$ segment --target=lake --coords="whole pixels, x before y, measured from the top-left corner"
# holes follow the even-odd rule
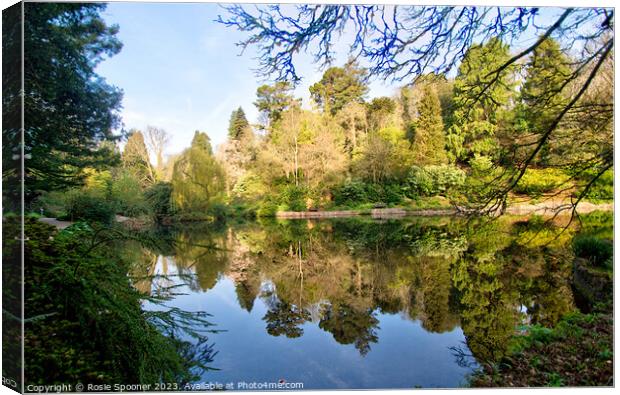
[[[552,325],[564,314],[575,308],[570,282],[571,263],[562,247],[570,231],[553,238],[556,231],[515,218],[473,223],[453,218],[408,218],[382,221],[364,217],[314,220],[265,221],[160,229],[153,233],[156,241],[151,249],[129,244],[126,251],[135,263],[131,275],[138,290],[155,295],[168,294],[167,306],[186,311],[205,311],[216,332],[207,334],[211,349],[208,366],[213,369],[202,372],[198,385],[234,383],[234,389],[243,389],[239,383],[303,383],[303,389],[365,389],[435,387],[451,388],[466,385],[467,376],[482,363],[502,357],[511,336],[525,323]],[[145,302],[146,310],[164,308]]]

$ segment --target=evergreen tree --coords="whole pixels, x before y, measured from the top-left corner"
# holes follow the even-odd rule
[[[561,50],[557,42],[552,39],[546,39],[535,49],[526,66],[526,78],[520,92],[520,98],[516,113],[516,126],[521,135],[527,139],[528,135],[536,139],[547,130],[560,111],[567,105],[568,99],[564,87],[572,74],[569,64],[570,60]],[[541,163],[548,163],[551,148],[549,142],[543,147],[539,159]]]
[[[110,150],[101,148],[100,142],[115,139],[111,131],[121,122],[118,113],[121,103],[122,91],[108,84],[94,71],[100,61],[119,52],[122,46],[116,37],[118,26],[108,26],[100,15],[106,4],[52,3],[25,3],[24,8],[25,15],[24,34],[24,65],[25,95],[24,100],[26,169],[25,174],[26,202],[32,200],[42,191],[63,189],[80,184],[84,176],[82,168],[109,166],[114,157]]]
[[[229,138],[233,139],[238,140],[242,138],[244,134],[248,133],[250,126],[245,114],[245,113],[241,107],[237,108],[239,109],[233,111],[230,118],[228,132]]]
[[[314,100],[322,109],[324,113],[334,115],[344,107],[347,103],[354,102],[363,102],[363,98],[368,91],[368,87],[365,82],[366,74],[366,70],[359,68],[354,62],[348,62],[343,68],[337,67],[332,67],[326,70],[321,80],[313,85],[309,88],[311,96]]]
[[[441,113],[441,107],[438,94],[434,87],[429,84],[424,84],[422,88],[422,93],[421,98],[418,104],[418,117],[412,125],[413,127],[412,139],[415,163],[425,165],[433,165],[445,163],[446,159],[444,129]]]
[[[124,167],[136,176],[142,186],[145,187],[154,184],[156,180],[155,172],[150,162],[148,152],[142,132],[138,130],[131,130],[130,135],[124,148],[122,155],[122,163]]]
[[[465,160],[475,155],[493,155],[497,153],[499,146],[495,135],[502,124],[503,111],[508,104],[512,94],[514,84],[513,67],[509,67],[498,74],[494,72],[510,59],[509,46],[505,44],[498,38],[493,38],[483,45],[474,45],[467,52],[460,66],[454,83],[453,112],[450,126],[448,130],[447,141],[450,156],[452,160]],[[499,83],[492,83],[496,77]]]
[[[257,99],[254,104],[262,115],[264,126],[267,127],[281,119],[282,113],[290,107],[294,100],[294,99],[291,93],[293,89],[292,85],[286,81],[280,81],[272,85],[263,85],[258,88],[256,93]]]

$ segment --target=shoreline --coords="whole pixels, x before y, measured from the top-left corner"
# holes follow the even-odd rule
[[[369,216],[373,218],[397,218],[421,216],[454,216],[461,215],[456,209],[450,208],[428,209],[386,208],[378,208],[367,210],[301,211],[280,211],[275,213],[275,218],[288,219],[309,219]],[[566,208],[569,203],[561,202],[546,202],[535,204],[520,204],[507,207],[505,214],[510,215],[527,215],[531,214],[546,215],[553,215],[560,209],[565,209],[561,215],[567,215],[571,213],[571,208]],[[595,211],[613,211],[614,207],[613,203],[608,203],[596,204],[588,202],[580,202],[577,206],[577,212],[580,214],[586,214]]]

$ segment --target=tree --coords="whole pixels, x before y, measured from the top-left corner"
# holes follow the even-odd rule
[[[378,98],[373,98],[371,102],[366,104],[367,110],[368,125],[371,130],[377,130],[391,126],[400,127],[400,118],[397,109],[397,103],[392,99],[388,97],[380,97]]]
[[[520,92],[519,102],[516,110],[517,114],[517,129],[520,130],[519,142],[525,144],[537,139],[546,130],[557,115],[566,105],[568,101],[568,89],[564,88],[571,77],[570,60],[561,50],[557,42],[550,38],[544,40],[533,52],[526,65],[526,77]],[[550,142],[547,142],[541,151],[539,162],[549,164]]]
[[[321,80],[313,85],[309,88],[311,96],[324,113],[334,115],[344,107],[347,103],[354,102],[362,102],[364,97],[369,90],[364,80],[366,76],[366,71],[360,68],[354,63],[350,61],[343,68],[337,67],[332,67],[326,70]]]
[[[491,73],[510,59],[509,47],[498,39],[492,39],[484,45],[475,45],[468,50],[460,66],[454,84],[453,108],[454,110],[448,132],[448,142],[449,152],[452,160],[466,160],[475,155],[493,155],[497,153],[499,147],[496,135],[501,126],[502,118],[511,97],[514,85],[513,68],[509,66],[497,76]],[[499,83],[493,84],[491,88],[486,88],[491,78],[498,78]]]
[[[272,85],[263,85],[258,88],[256,94],[257,98],[254,104],[260,112],[263,119],[263,125],[266,129],[272,124],[280,120],[282,113],[290,107],[294,100],[292,95],[293,85],[287,81],[278,81]]]
[[[228,196],[237,182],[241,179],[256,157],[255,136],[240,106],[239,109],[234,111],[231,115],[228,140],[218,148],[218,157],[226,173],[226,189]]]
[[[184,151],[175,163],[172,177],[173,201],[176,208],[188,212],[205,212],[220,199],[224,191],[224,171],[214,158],[209,138],[206,133],[196,131],[190,147]]]
[[[413,164],[413,156],[410,147],[410,143],[406,138],[405,132],[401,129],[394,127],[389,127],[374,131],[369,133],[360,149],[354,153],[353,160],[353,168],[354,174],[374,183],[378,183],[396,179],[402,179]]]
[[[122,159],[123,167],[133,173],[138,179],[141,185],[145,187],[153,184],[157,181],[155,172],[150,162],[150,159],[147,147],[142,132],[138,130],[132,129],[129,133],[129,137],[122,153]]]
[[[106,83],[95,71],[97,65],[107,57],[118,53],[122,46],[116,37],[118,26],[108,26],[100,15],[106,4],[48,3],[43,4],[25,3],[24,8],[24,110],[25,128],[24,132],[25,174],[25,199],[28,204],[42,191],[59,190],[78,185],[83,181],[82,169],[86,167],[100,167],[114,162],[114,154],[108,149],[100,149],[100,142],[115,139],[112,130],[120,124],[119,113],[122,94],[120,90]],[[11,141],[18,141],[21,130],[2,130]],[[21,157],[5,151],[5,160],[20,161]],[[7,100],[17,101],[20,97],[11,97]]]
[[[359,143],[368,131],[367,107],[364,105],[356,102],[352,102],[345,105],[337,115],[338,122],[345,132],[345,145],[350,156],[358,147]]]
[[[156,169],[158,178],[163,178],[164,164],[163,155],[165,148],[169,141],[170,137],[164,129],[151,126],[147,126],[144,136],[147,149],[150,155],[155,157],[156,161],[155,169]]]
[[[434,87],[429,84],[423,84],[421,98],[418,104],[418,118],[411,124],[412,134],[412,142],[415,160],[416,164],[425,165],[434,165],[446,163],[444,128],[442,120],[440,103],[438,95]]]
[[[228,135],[230,139],[239,140],[243,138],[243,136],[251,131],[250,125],[245,115],[245,113],[241,107],[237,108],[239,109],[233,111],[230,118],[228,131]]]
[[[242,47],[258,46],[259,74],[275,75],[278,80],[299,81],[293,58],[300,49],[309,49],[317,64],[328,65],[334,58],[333,40],[351,37],[350,55],[369,61],[369,75],[401,81],[414,80],[426,73],[445,74],[459,64],[470,47],[476,42],[483,46],[493,40],[499,40],[523,48],[502,63],[497,63],[494,68],[486,67],[487,72],[479,82],[479,93],[473,99],[472,105],[489,96],[487,91],[503,86],[505,71],[525,59],[549,37],[554,37],[566,52],[572,50],[575,54],[570,82],[572,86],[570,99],[521,159],[517,158],[504,168],[501,176],[495,178],[478,201],[470,205],[479,213],[495,213],[504,209],[508,193],[513,190],[544,146],[560,130],[558,126],[575,114],[583,115],[585,111],[595,114],[604,113],[602,119],[609,119],[610,109],[613,103],[608,100],[601,106],[582,106],[586,97],[593,94],[594,84],[613,55],[614,8],[563,8],[545,22],[535,18],[541,11],[536,7],[483,7],[355,5],[298,5],[293,17],[290,12],[280,12],[280,6],[258,7],[256,11],[248,11],[242,4],[224,7],[228,15],[217,17],[220,23],[250,33],[248,37],[239,43]],[[603,174],[613,166],[613,157],[609,151],[609,144],[602,144],[597,147],[599,160],[586,165],[591,171],[577,197],[567,208],[575,212],[576,205]],[[529,41],[532,34],[539,35],[539,39],[533,42]],[[458,146],[460,141],[448,141],[449,145]],[[574,130],[587,136],[591,132]],[[498,157],[493,165],[498,166]]]

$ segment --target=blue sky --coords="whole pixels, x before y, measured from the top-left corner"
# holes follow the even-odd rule
[[[247,36],[243,33],[214,22],[216,16],[224,11],[215,4],[163,3],[110,3],[102,15],[109,24],[115,23],[120,26],[119,38],[123,43],[123,49],[119,54],[102,62],[96,70],[110,83],[123,89],[124,93],[122,116],[125,127],[142,129],[149,125],[163,127],[172,137],[166,154],[176,153],[189,146],[195,129],[207,132],[215,146],[225,141],[230,113],[241,105],[251,122],[257,122],[258,114],[253,104],[257,87],[268,81],[255,76],[253,70],[257,65],[253,48],[249,48],[242,56],[238,56],[241,49],[234,44]],[[304,98],[308,104],[308,86],[321,78],[322,72],[315,67],[308,56],[300,56],[296,65],[304,79],[296,90],[296,96]],[[370,97],[392,94],[396,88],[376,80],[371,86]],[[342,64],[347,58],[343,50],[339,57]]]

